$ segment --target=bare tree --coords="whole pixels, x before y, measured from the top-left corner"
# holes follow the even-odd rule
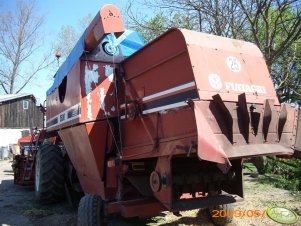
[[[62,55],[61,61],[62,60],[63,61],[66,59],[73,48],[90,23],[92,21],[93,17],[90,13],[88,15],[82,18],[78,21],[78,25],[75,27],[69,25],[65,26],[62,26],[57,36],[57,38],[54,45],[55,50],[61,53]]]
[[[239,5],[235,1],[231,0],[201,0],[197,1],[189,0],[171,1],[165,0],[161,1],[168,7],[178,6],[177,8],[187,11],[193,11],[195,16],[195,20],[199,21],[199,30],[205,32],[222,36],[236,38],[240,32],[241,34],[244,27],[245,17],[242,16],[240,12]]]
[[[69,54],[73,48],[80,35],[78,33],[74,27],[67,25],[69,26],[62,26],[58,34],[57,38],[55,42],[55,49],[62,54],[62,59],[65,59]]]
[[[193,24],[193,30],[203,31],[209,33],[223,36],[227,37],[238,38],[244,33],[244,25],[246,21],[246,17],[242,14],[238,3],[232,0],[228,1],[229,0],[155,0],[151,1],[144,1],[139,4],[146,5],[153,8],[157,10],[159,9],[163,12],[159,14],[171,19],[170,20],[169,24],[173,25],[173,17],[167,15],[179,14],[191,20],[190,24]],[[129,3],[127,13],[130,18],[132,23],[137,26],[141,27],[146,24],[143,16],[139,16],[134,14],[131,9],[133,7]]]
[[[39,15],[37,10],[35,1],[18,0],[14,11],[5,11],[0,17],[0,86],[5,94],[19,93],[25,86],[29,84],[36,75],[42,70],[49,66],[53,61],[51,58],[51,53],[43,56],[34,57],[36,53],[40,50],[43,44],[40,33],[41,32],[41,28],[44,22],[44,17]]]
[[[301,96],[300,92],[301,88],[301,63],[300,58],[301,44],[301,4],[300,0],[238,0],[239,3],[244,14],[248,19],[249,35],[249,39],[254,42],[260,48],[264,55],[269,69],[271,73],[274,84],[280,100],[285,101],[301,100]]]
[[[249,22],[249,26],[252,35],[252,39],[263,52],[265,56],[269,68],[293,43],[301,38],[301,15],[300,0],[238,0],[243,12],[246,16]],[[281,36],[281,39],[278,37]]]
[[[146,42],[148,42],[159,36],[161,34],[167,30],[172,27],[191,29],[192,30],[197,26],[191,17],[191,15],[185,15],[180,12],[174,12],[168,15],[164,15],[164,13],[160,11],[158,12],[149,19],[138,19],[143,17],[141,17],[131,10],[131,6],[130,5],[127,9],[127,13],[135,30],[140,33]]]
[[[301,39],[301,0],[197,0],[162,0],[142,1],[140,5],[146,5],[155,9],[161,10],[159,19],[140,16],[131,12],[131,4],[127,11],[132,23],[139,29],[158,34],[158,31],[164,27],[164,18],[167,18],[166,26],[173,25],[173,17],[168,17],[168,15],[173,15],[178,12],[182,15],[189,15],[189,19],[193,20],[197,25],[190,29],[202,31],[209,33],[232,38],[241,39],[253,42],[260,48],[264,55],[274,83],[276,90],[281,101],[301,100],[301,75],[300,47]]]

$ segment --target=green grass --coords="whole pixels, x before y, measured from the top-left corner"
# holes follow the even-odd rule
[[[247,162],[243,164],[243,172],[244,174],[248,174],[252,173],[257,172],[257,171],[256,167],[251,163]]]

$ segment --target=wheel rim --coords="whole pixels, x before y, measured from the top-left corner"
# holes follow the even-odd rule
[[[36,157],[36,163],[35,170],[36,168],[35,173],[35,190],[38,191],[39,191],[40,177],[40,169],[39,171],[40,167],[40,161],[38,157]]]

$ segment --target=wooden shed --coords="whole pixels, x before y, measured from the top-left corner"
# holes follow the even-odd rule
[[[0,95],[0,129],[6,128],[15,129],[29,128],[31,129],[37,127],[39,128],[43,127],[43,115],[41,111],[39,106],[36,106],[36,101],[35,97],[31,94],[10,94],[6,95]]]

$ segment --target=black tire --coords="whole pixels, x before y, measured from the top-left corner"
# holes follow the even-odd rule
[[[214,206],[207,209],[209,216],[214,225],[218,226],[222,226],[227,225],[227,224],[232,222],[233,218],[234,217],[230,215],[233,214],[234,206],[232,203],[230,204],[226,204]],[[225,216],[222,217],[221,214],[222,212],[219,211],[224,210],[225,212]]]
[[[88,194],[81,198],[79,205],[78,212],[77,226],[100,226],[104,225],[103,203],[103,201],[101,197],[96,195]]]
[[[58,202],[63,200],[65,195],[64,178],[64,159],[61,152],[60,148],[56,145],[50,144],[42,144],[39,149],[36,156],[35,169],[35,195],[38,202],[42,204],[46,204]]]

